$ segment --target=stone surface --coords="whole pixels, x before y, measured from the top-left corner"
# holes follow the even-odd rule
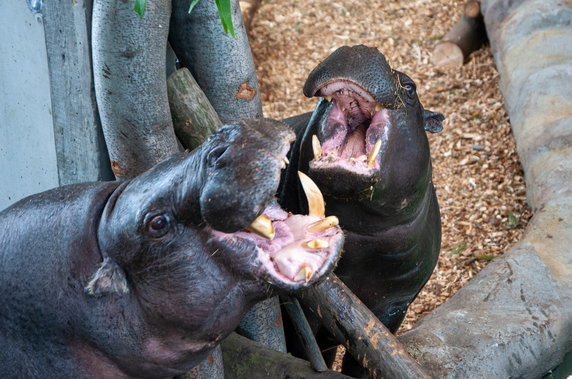
[[[400,337],[412,355],[436,377],[538,377],[559,363],[566,352],[572,350],[572,85],[572,1],[566,0],[525,0],[517,2],[498,0],[482,0],[482,9],[496,62],[501,78],[501,86],[525,174],[528,200],[535,213],[523,239],[506,254],[496,259],[474,279],[446,303],[420,322],[414,329]]]

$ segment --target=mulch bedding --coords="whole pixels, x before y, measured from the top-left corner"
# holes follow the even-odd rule
[[[411,306],[399,333],[409,330],[417,320],[444,302],[481,270],[490,260],[508,250],[521,236],[532,214],[526,204],[525,184],[501,93],[498,87],[498,75],[488,46],[472,54],[463,68],[439,68],[431,65],[430,56],[435,45],[460,17],[463,0],[343,1],[316,0],[297,1],[272,0],[263,2],[254,17],[250,32],[250,40],[256,65],[265,116],[280,119],[313,110],[317,99],[306,99],[301,92],[308,73],[323,59],[340,46],[361,44],[377,47],[386,57],[393,68],[406,73],[416,81],[420,98],[425,108],[443,113],[446,117],[442,133],[429,136],[433,165],[433,177],[440,203],[443,235],[440,259],[431,279]]]

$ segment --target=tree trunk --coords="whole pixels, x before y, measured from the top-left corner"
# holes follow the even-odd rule
[[[231,1],[232,9],[232,19],[236,34],[236,39],[224,33],[214,1],[200,1],[189,15],[189,1],[183,0],[174,0],[172,22],[169,40],[180,61],[181,65],[189,69],[207,96],[223,123],[227,124],[232,123],[248,118],[255,118],[262,117],[262,108],[253,59],[239,5],[238,0]]]
[[[119,0],[99,0],[94,3],[92,36],[93,46],[93,66],[96,97],[107,147],[111,161],[112,169],[117,179],[132,178],[179,150],[173,128],[168,102],[165,72],[166,47],[171,7],[171,0],[148,0],[145,16],[141,17],[134,12],[132,3]]]
[[[326,279],[303,292],[299,297],[300,301],[316,315],[339,342],[345,345],[347,350],[368,371],[371,378],[407,378],[416,379],[429,377],[414,359],[408,355],[403,346],[396,338],[354,294],[334,274],[330,274]]]

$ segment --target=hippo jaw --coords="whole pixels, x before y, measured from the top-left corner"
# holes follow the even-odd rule
[[[442,114],[424,110],[417,96],[415,83],[406,75],[390,68],[384,56],[376,49],[363,46],[345,47],[338,49],[313,70],[309,76],[304,87],[305,96],[321,97],[304,138],[303,149],[313,152],[309,157],[308,172],[329,198],[372,200],[375,196],[394,203],[400,196],[399,203],[410,201],[409,197],[415,194],[418,181],[430,180],[430,160],[428,143],[425,131],[436,132],[441,129]]]
[[[322,215],[296,215],[285,211],[274,201],[263,212],[252,224],[249,228],[233,233],[228,233],[212,230],[213,239],[210,244],[218,249],[233,251],[228,255],[239,256],[243,255],[245,260],[249,261],[250,275],[257,280],[267,283],[278,289],[287,291],[300,289],[314,283],[326,273],[333,269],[338,259],[337,252],[341,250],[343,243],[343,233],[337,225],[337,219],[326,218]],[[253,227],[254,224],[265,225]]]

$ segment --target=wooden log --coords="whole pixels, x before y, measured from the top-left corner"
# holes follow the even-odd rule
[[[480,1],[476,0],[470,0],[465,3],[463,13],[460,19],[435,47],[431,59],[432,63],[437,66],[444,66],[461,67],[472,52],[478,50],[487,40],[483,17],[480,11]]]
[[[299,300],[315,314],[339,342],[343,344],[352,356],[368,371],[371,378],[430,378],[412,357],[408,355],[403,346],[396,338],[354,294],[334,274],[330,274],[327,278],[320,283],[311,287],[298,296]]]
[[[295,297],[285,296],[282,299],[282,303],[286,311],[292,322],[295,331],[302,345],[304,351],[314,369],[319,372],[326,371],[327,367],[312,330],[298,301]]]
[[[223,358],[225,375],[226,379],[276,378],[277,379],[283,378],[298,379],[347,379],[349,377],[338,372],[332,371],[317,372],[312,369],[309,362],[265,347],[261,344],[239,335],[233,332],[221,343]]]
[[[214,133],[222,124],[216,112],[203,92],[187,68],[181,68],[170,75],[167,81],[167,88],[170,108],[176,135],[186,149],[193,150],[203,142],[209,134]]]

